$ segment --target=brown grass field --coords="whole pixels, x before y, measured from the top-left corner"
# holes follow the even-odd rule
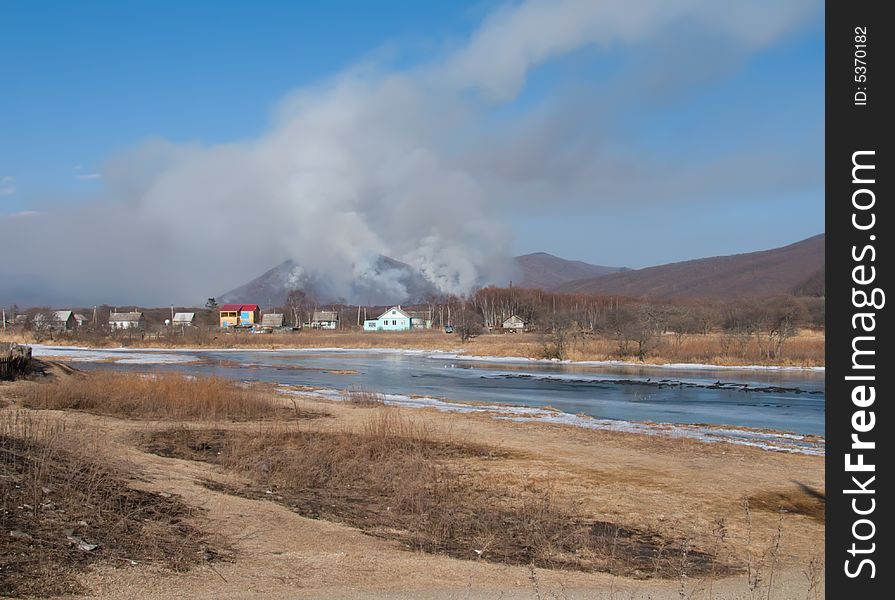
[[[327,401],[213,380],[57,372],[44,380],[0,383],[0,452],[5,500],[0,541],[0,590],[6,595],[86,594],[91,597],[456,598],[822,598],[823,458],[763,451],[735,445],[496,420],[486,414],[465,415],[386,407],[370,391],[348,391],[344,401]],[[65,536],[98,546],[83,551]]]
[[[278,334],[224,333],[220,331],[197,328],[184,334],[165,335],[155,334],[110,337],[98,336],[59,335],[42,343],[81,345],[96,347],[225,348],[385,348],[460,351],[471,355],[540,358],[545,357],[545,346],[550,344],[549,337],[535,332],[514,334],[490,333],[477,336],[466,343],[461,343],[459,337],[436,330],[408,332],[362,332],[354,330],[332,331],[311,330]],[[669,333],[651,342],[644,363],[695,363],[725,365],[745,365],[762,364],[788,366],[824,366],[824,332],[805,329],[786,342],[781,357],[770,361],[763,356],[756,338],[735,339],[722,333],[690,334],[679,338]],[[572,360],[619,360],[638,361],[634,355],[620,353],[616,340],[591,334],[580,334],[568,337],[565,358]],[[31,334],[0,334],[0,341],[35,342]]]

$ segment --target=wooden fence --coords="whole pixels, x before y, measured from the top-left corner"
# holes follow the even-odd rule
[[[26,346],[13,343],[0,343],[0,380],[12,380],[30,373],[32,364],[32,351],[30,346]]]

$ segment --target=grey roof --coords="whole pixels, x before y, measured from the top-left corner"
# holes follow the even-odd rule
[[[57,322],[66,323],[72,316],[74,311],[66,310],[60,310],[58,311],[54,311],[53,315],[53,319]]]
[[[322,321],[334,321],[338,320],[338,314],[336,311],[326,310],[315,310],[313,313],[313,321],[317,322]]]
[[[505,326],[509,324],[523,324],[524,326],[525,321],[516,315],[513,315],[504,321],[503,320],[503,325]]]
[[[109,321],[122,322],[137,322],[143,319],[143,312],[112,312],[110,314]]]
[[[79,313],[75,313],[74,316],[77,322],[78,321],[87,321],[88,319],[83,314]]]
[[[284,315],[279,313],[266,313],[262,315],[261,323],[260,323],[262,327],[271,327],[278,328],[283,326],[284,322]]]
[[[179,312],[174,314],[173,323],[192,323],[195,318],[195,312]]]

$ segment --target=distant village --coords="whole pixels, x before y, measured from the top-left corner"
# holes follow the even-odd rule
[[[129,334],[164,331],[184,331],[188,328],[203,327],[218,328],[224,332],[243,332],[269,334],[304,330],[339,330],[344,327],[367,332],[395,332],[433,329],[437,321],[445,333],[454,333],[454,326],[450,321],[450,307],[446,320],[443,307],[438,318],[431,307],[423,310],[406,308],[399,305],[388,307],[374,318],[367,318],[367,307],[349,307],[351,324],[345,324],[346,306],[309,310],[304,321],[300,321],[297,313],[290,315],[276,310],[263,312],[259,304],[243,304],[231,303],[216,305],[213,299],[209,299],[208,309],[200,313],[180,311],[173,309],[119,310],[115,308],[101,309],[97,306],[87,314],[73,310],[30,309],[20,312],[3,310],[1,323],[4,330],[17,330],[48,334],[73,332],[86,329],[105,330],[111,333],[122,332]],[[499,329],[509,332],[526,331],[527,321],[514,314],[499,323]]]

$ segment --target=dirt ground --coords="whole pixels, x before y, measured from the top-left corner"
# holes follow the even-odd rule
[[[198,525],[228,541],[234,552],[233,560],[204,565],[182,574],[144,565],[94,568],[81,577],[92,598],[420,598],[424,599],[531,598],[657,599],[672,598],[822,598],[823,506],[824,483],[823,458],[772,452],[734,445],[499,420],[483,414],[455,414],[395,408],[435,432],[509,451],[510,457],[477,460],[473,468],[494,485],[522,476],[571,501],[582,514],[634,527],[647,528],[706,549],[743,568],[742,572],[725,578],[642,580],[600,574],[506,566],[475,559],[464,560],[406,550],[397,542],[376,538],[341,524],[305,518],[274,502],[254,500],[213,491],[201,483],[205,480],[234,484],[235,477],[210,464],[162,457],[140,451],[134,443],[139,434],[173,425],[169,422],[126,420],[68,411],[39,411],[40,418],[65,420],[66,426],[102,437],[112,453],[134,466],[134,487],[181,496],[186,503],[205,509]],[[299,400],[308,409],[329,411],[333,418],[311,420],[302,427],[324,430],[362,424],[376,409],[308,398]],[[15,387],[34,383],[0,384],[0,411],[14,411]],[[191,427],[252,428],[256,423],[190,423]]]

